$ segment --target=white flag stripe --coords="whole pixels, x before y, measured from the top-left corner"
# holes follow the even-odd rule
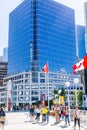
[[[76,64],[76,68],[77,67],[75,71],[76,72],[84,69],[84,68],[83,64],[84,60],[83,58],[81,61]]]

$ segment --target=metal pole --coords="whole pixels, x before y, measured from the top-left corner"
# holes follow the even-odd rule
[[[69,96],[69,89],[68,89],[70,85],[70,82],[67,81],[65,84],[67,88],[68,96],[68,106],[70,109],[70,105]]]
[[[70,108],[69,97],[69,90],[67,90],[68,92],[68,108]],[[67,86],[67,88],[68,88],[68,87]]]
[[[48,109],[50,109],[49,97],[49,82],[48,73],[47,75],[47,82],[48,86],[47,84],[48,88]]]
[[[77,100],[77,84],[76,87],[76,107],[78,105]]]

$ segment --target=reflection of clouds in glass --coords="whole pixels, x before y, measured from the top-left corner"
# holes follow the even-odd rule
[[[23,101],[23,97],[19,97],[19,101]]]
[[[8,16],[11,11],[18,5],[22,2],[24,1],[22,0],[9,0],[9,4],[5,4],[8,3],[8,0],[1,0],[0,3],[1,7],[0,5],[0,15],[1,17],[3,13],[3,16],[0,20],[0,37],[1,35],[0,39],[0,43],[4,43],[0,45],[0,52],[1,56],[3,52],[2,53],[3,48],[7,46],[8,41],[8,37],[7,32],[9,32],[8,29],[8,18],[9,18]],[[84,26],[84,10],[83,3],[87,1],[87,0],[54,0],[60,3],[68,6],[74,9],[75,9],[76,13],[75,11],[76,15],[76,23],[83,24]],[[79,4],[76,4],[77,3]]]
[[[22,84],[20,87],[19,85],[19,89],[23,89],[23,88]]]
[[[54,0],[69,7],[73,8],[75,11],[76,23],[79,24],[84,25],[84,5],[83,7],[85,1],[86,3],[87,0]],[[77,3],[79,4],[76,4]],[[80,14],[80,15],[79,16],[79,14]]]
[[[26,97],[25,100],[29,100],[29,97]]]
[[[27,95],[29,95],[29,92],[24,93]]]
[[[23,95],[23,92],[21,91],[19,91],[19,95]]]
[[[29,89],[29,86],[25,86],[26,89]]]

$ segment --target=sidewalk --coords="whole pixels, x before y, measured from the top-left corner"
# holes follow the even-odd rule
[[[51,117],[50,115],[49,123],[48,124],[46,123],[42,123],[44,124],[40,123],[40,124],[30,122],[29,115],[28,117],[28,112],[14,112],[12,113],[7,113],[6,116],[7,116],[7,120],[8,124],[6,126],[5,124],[5,129],[3,130],[12,130],[10,129],[15,130],[32,130],[30,129],[35,130],[55,130],[53,129],[58,130],[58,129],[60,130],[64,130],[62,129],[67,130],[74,130],[74,126],[73,128],[74,122],[71,122],[69,127],[68,125],[66,126],[65,127],[65,123],[66,122],[62,121],[58,124],[55,124],[55,117]],[[81,130],[87,130],[87,126],[83,126],[81,123]],[[41,123],[41,119],[42,119],[40,116],[40,121]],[[77,128],[76,130],[78,130],[78,125]]]

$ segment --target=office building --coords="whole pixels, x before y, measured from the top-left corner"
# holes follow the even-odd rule
[[[4,85],[3,84],[3,78],[7,76],[7,62],[0,62],[0,86]]]
[[[57,72],[61,71],[69,73],[72,72],[72,65],[77,62],[76,61],[76,51],[75,30],[75,14],[74,10],[68,7],[56,2],[52,0],[25,0],[15,9],[10,13],[9,18],[9,35],[8,56],[8,75],[10,75],[25,71],[31,71],[36,73],[32,73],[33,80],[34,82],[38,82],[38,74],[37,72],[42,70],[42,68],[47,61],[49,65],[49,72]]]
[[[87,2],[85,2],[84,5],[85,17],[85,42],[86,52],[87,54]]]
[[[0,62],[3,62],[3,56],[0,56]]]
[[[76,36],[77,42],[77,59],[78,61],[82,59],[83,59],[83,58],[86,54],[85,41],[85,27],[81,25],[77,25],[76,28],[76,34],[77,38]]]
[[[8,47],[7,47],[3,49],[3,60],[4,62],[8,62]]]
[[[1,102],[0,103],[2,103],[6,102],[6,97],[7,92],[6,91],[8,87],[8,82],[10,81],[11,90],[12,90],[11,96],[12,106],[23,106],[23,104],[29,104],[36,103],[36,102],[41,100],[41,95],[44,94],[45,94],[45,100],[48,100],[49,97],[49,100],[54,98],[53,93],[54,89],[58,90],[62,88],[65,88],[66,92],[68,89],[67,97],[69,93],[69,97],[70,105],[71,107],[73,104],[73,94],[76,90],[79,91],[83,91],[83,86],[80,81],[80,77],[75,75],[70,74],[66,74],[57,72],[53,73],[54,72],[49,72],[46,76],[46,74],[42,72],[38,72],[38,83],[33,83],[31,79],[32,75],[32,72],[24,72],[17,74],[4,78],[4,85],[5,89],[4,93],[5,93],[3,101]],[[76,83],[75,85],[74,79],[75,79],[78,78],[79,80],[78,84]],[[68,81],[70,84],[67,89],[66,82]],[[2,96],[1,99],[3,98]]]

